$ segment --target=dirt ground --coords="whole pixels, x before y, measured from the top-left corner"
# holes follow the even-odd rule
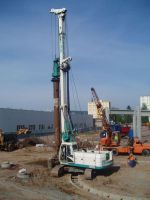
[[[70,174],[67,174],[60,178],[54,178],[50,176],[50,172],[47,167],[47,160],[54,155],[54,150],[50,147],[36,147],[31,146],[11,152],[0,152],[0,164],[4,161],[9,161],[15,164],[12,168],[8,169],[0,169],[0,200],[17,200],[15,199],[24,200],[52,200],[56,199],[65,200],[86,200],[111,199],[110,195],[106,198],[100,197],[83,189],[84,187],[78,188],[71,184],[70,179]],[[84,179],[83,175],[80,175],[79,178],[81,185],[86,185],[91,188],[93,188],[97,191],[102,191],[111,194],[116,194],[123,200],[123,196],[130,197],[134,200],[139,199],[143,200],[146,199],[150,199],[150,157],[137,156],[138,163],[136,167],[132,168],[128,167],[127,162],[127,155],[125,156],[118,156],[114,157],[114,167],[108,170],[102,171],[96,175],[96,176],[92,181],[88,181]],[[18,169],[26,168],[28,172],[30,172],[32,176],[29,179],[25,180],[17,178]],[[94,134],[93,144],[96,139],[97,141],[97,136]],[[85,136],[81,136],[80,139],[85,140]],[[91,140],[91,134],[87,137]]]
[[[120,157],[115,157],[114,162],[114,167],[108,170],[102,171],[98,173],[94,180],[90,181],[84,180],[83,176],[82,175],[81,180],[85,183],[98,190],[100,190],[107,193],[107,192],[111,194],[116,194],[122,198],[123,200],[123,196],[130,197],[134,199],[139,199],[143,200],[146,199],[150,199],[150,189],[149,191],[150,185],[150,160],[149,158],[145,158],[138,156],[138,158],[137,158],[139,162],[135,168],[130,168],[127,164],[127,156],[118,156]]]
[[[15,199],[24,200],[51,200],[55,199],[62,200],[79,200],[90,199],[93,197],[90,195],[84,194],[80,191],[76,190],[75,187],[70,184],[70,175],[65,175],[60,178],[54,178],[50,176],[50,172],[47,167],[47,161],[53,154],[53,149],[46,147],[29,147],[21,149],[12,152],[0,152],[0,163],[5,161],[9,161],[16,165],[10,169],[0,169],[0,200],[17,200]],[[28,172],[32,174],[32,177],[26,180],[23,180],[16,177],[18,170],[23,168],[26,168]]]

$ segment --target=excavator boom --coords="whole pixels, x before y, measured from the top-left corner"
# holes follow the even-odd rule
[[[97,94],[94,88],[91,88],[91,92],[92,92],[93,99],[96,105],[98,114],[100,117],[102,121],[102,123],[103,129],[109,132],[111,132],[111,130],[109,124],[109,123],[106,116],[105,109],[103,107],[102,103],[101,103]]]

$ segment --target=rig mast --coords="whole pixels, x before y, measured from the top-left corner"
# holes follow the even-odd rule
[[[67,57],[65,50],[66,48],[65,39],[66,41],[66,35],[65,24],[66,14],[67,10],[64,8],[60,9],[51,9],[50,12],[53,13],[58,16],[58,23],[59,29],[58,27],[59,37],[59,59],[60,77],[60,103],[61,121],[61,128],[62,138],[62,142],[71,140],[73,135],[72,132],[73,127],[72,126],[70,115],[70,111],[69,104],[70,106],[69,97],[69,74],[70,66],[69,62],[73,59],[71,57]]]

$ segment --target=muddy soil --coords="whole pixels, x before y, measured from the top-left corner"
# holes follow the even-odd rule
[[[71,184],[70,178],[70,174],[67,174],[59,178],[55,178],[51,177],[50,172],[47,167],[47,160],[53,156],[55,151],[52,147],[33,147],[31,146],[11,152],[0,152],[0,164],[4,161],[9,161],[15,164],[12,168],[8,169],[0,169],[0,200],[17,200],[15,199],[24,200],[52,200],[56,199],[67,200],[104,200],[104,199],[87,191],[82,188],[77,188]],[[132,197],[135,200],[140,198],[141,200],[146,199],[150,199],[150,157],[137,156],[138,163],[135,168],[130,168],[127,164],[127,155],[121,156],[114,157],[114,166],[111,170],[103,171],[97,173],[95,178],[91,181],[85,180],[83,175],[78,176],[80,177],[82,185],[86,184],[90,187],[99,190],[120,195],[120,200],[122,196]],[[16,177],[18,170],[24,168],[30,173],[32,177],[26,180],[21,180]],[[98,139],[98,135],[89,135],[88,141],[92,141],[94,144]],[[83,142],[83,138],[86,142],[87,134],[85,138],[85,136],[84,135],[79,137]],[[111,199],[110,197],[105,199]]]

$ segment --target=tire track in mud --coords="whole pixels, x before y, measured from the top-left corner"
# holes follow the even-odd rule
[[[72,185],[81,191],[82,189],[84,192],[88,192],[90,194],[94,194],[94,195],[103,199],[118,200],[135,200],[135,197],[121,195],[107,192],[99,190],[100,189],[93,188],[81,180],[79,176],[77,175],[70,175],[70,181]],[[142,200],[149,200],[149,198],[142,198]],[[141,200],[141,198],[136,197],[136,200]]]

